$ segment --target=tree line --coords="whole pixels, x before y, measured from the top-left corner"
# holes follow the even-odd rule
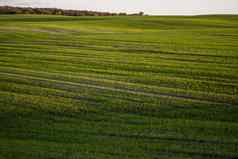
[[[0,6],[0,14],[41,14],[52,15],[56,15],[75,16],[143,16],[144,14],[143,12],[135,13],[136,14],[118,13],[102,12],[83,10],[67,10],[55,8],[40,8],[22,7],[3,6]]]

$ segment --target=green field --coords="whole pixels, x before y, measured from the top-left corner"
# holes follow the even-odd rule
[[[156,17],[151,16],[137,17],[73,17],[29,15],[0,15],[0,159],[135,159],[233,159],[238,158],[238,16],[198,16],[176,17],[172,16]]]

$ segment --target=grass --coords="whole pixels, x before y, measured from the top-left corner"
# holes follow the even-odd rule
[[[174,159],[207,158],[231,159],[238,158],[238,33],[238,16],[233,15],[176,17],[171,16],[157,17],[74,17],[27,15],[0,15],[0,158],[7,159],[44,159],[76,159],[111,158],[164,159],[169,158]]]

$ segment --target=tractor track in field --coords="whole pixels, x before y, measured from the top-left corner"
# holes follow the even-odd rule
[[[150,92],[144,92],[137,90],[125,89],[112,87],[104,86],[93,84],[79,83],[67,81],[65,81],[54,79],[49,79],[40,77],[36,77],[24,75],[19,75],[17,74],[0,72],[0,74],[5,75],[18,77],[22,77],[34,80],[46,81],[50,82],[54,82],[58,84],[76,86],[89,88],[102,90],[115,92],[126,93],[130,94],[146,96],[146,97],[159,98],[163,97],[166,98],[173,98],[178,99],[189,100],[200,103],[206,103],[211,104],[218,105],[222,104],[228,106],[234,106],[233,104],[222,102],[217,102],[200,98],[190,97],[192,96],[181,95],[169,93],[165,93],[157,92],[156,93]]]

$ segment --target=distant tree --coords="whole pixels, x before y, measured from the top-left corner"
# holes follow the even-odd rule
[[[144,15],[144,12],[139,12],[139,15],[142,16]]]
[[[126,16],[128,14],[124,13],[120,13],[117,15],[122,16]]]
[[[125,16],[129,15],[126,13],[122,13],[116,14],[118,13],[101,12],[80,10],[66,10],[54,8],[39,8],[21,7],[16,7],[4,6],[0,6],[0,14],[41,14],[58,15],[75,16],[118,16]],[[132,15],[142,15],[145,13],[141,12],[138,14],[129,14]]]

